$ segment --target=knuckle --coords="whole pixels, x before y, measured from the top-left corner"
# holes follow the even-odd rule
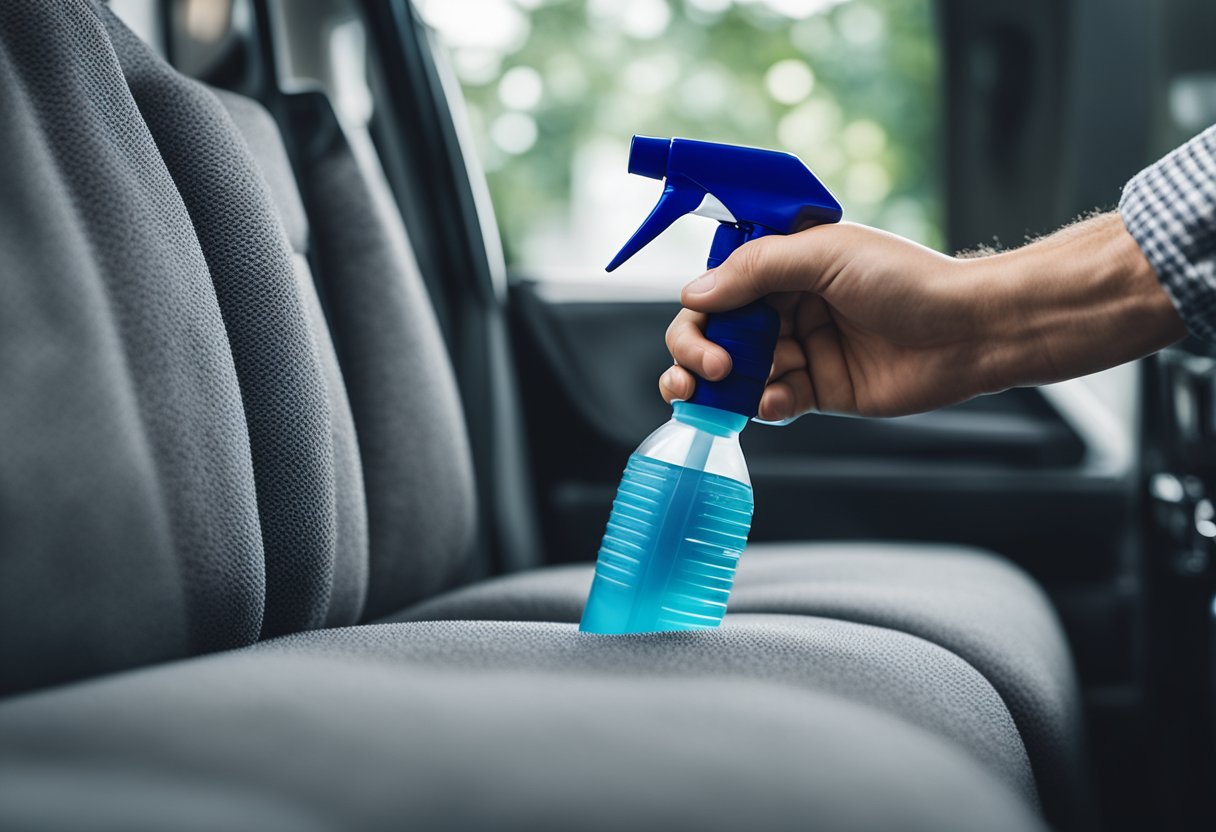
[[[685,318],[678,317],[668,329],[667,340],[669,351],[673,356],[686,362],[696,357],[697,352],[694,348],[699,331],[693,322]]]
[[[665,343],[670,351],[674,351],[681,339],[683,332],[686,327],[686,323],[681,313],[675,317],[669,325],[665,333]]]

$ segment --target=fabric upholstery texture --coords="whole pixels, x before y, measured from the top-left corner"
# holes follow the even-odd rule
[[[1044,800],[1056,808],[1074,804],[1086,794],[1083,719],[1075,670],[1063,631],[1047,597],[1025,573],[1006,560],[972,548],[943,546],[839,544],[819,547],[810,554],[798,545],[768,546],[751,566],[731,610],[740,613],[799,613],[842,618],[910,633],[945,647],[979,669],[1003,697],[1022,734],[1044,792]]]
[[[1007,704],[1026,744],[1049,815],[1071,821],[1087,815],[1083,732],[1075,673],[1063,634],[1048,600],[1026,575],[1007,561],[978,550],[962,547],[872,543],[762,545],[750,546],[741,561],[729,606],[730,614],[765,613],[815,615],[874,625],[915,635],[951,650],[974,666],[991,682]],[[442,620],[465,619],[550,621],[578,621],[590,584],[593,568],[580,564],[506,576],[481,582],[430,599],[385,620]]]
[[[186,209],[129,92],[102,24],[88,3],[0,3],[0,131],[5,136],[0,161],[0,390],[0,692],[24,689],[176,656],[250,643],[259,635],[265,590],[262,545],[246,427],[234,365],[208,267]]]
[[[429,622],[364,626],[288,636],[255,646],[256,650],[370,658],[447,669],[509,670],[513,672],[628,675],[646,678],[679,676],[702,679],[712,686],[716,680],[732,678],[768,680],[832,694],[881,709],[956,742],[1029,802],[1036,802],[1036,790],[1025,751],[1004,703],[982,676],[955,655],[924,640],[880,628],[807,616],[738,616],[729,626],[713,631],[661,633],[621,637],[605,637],[579,633],[574,625],[525,622]]]
[[[594,650],[569,626],[504,624],[467,627],[463,634],[453,625],[403,625],[317,632],[242,651],[114,677],[0,704],[0,826],[17,827],[30,818],[59,830],[95,828],[99,818],[119,818],[127,830],[179,827],[178,796],[193,796],[192,828],[226,828],[236,817],[243,828],[286,829],[705,829],[958,830],[1041,830],[1030,806],[952,743],[882,711],[821,689],[724,675],[708,685],[697,673],[712,672],[709,650],[689,660],[685,644],[645,638],[638,649]],[[706,633],[721,646],[735,637],[739,662],[774,633],[746,635],[739,632]],[[662,652],[680,656],[690,673],[663,671]],[[80,758],[105,762],[103,775],[78,765]],[[818,646],[830,662],[835,639],[827,637]]]
[[[367,616],[378,617],[450,586],[465,570],[477,521],[472,462],[460,398],[438,323],[399,218],[378,207],[325,99],[315,95],[314,107],[321,116],[307,152],[301,152],[301,185],[311,219],[326,302],[358,432],[366,483],[370,541],[370,567]]]
[[[101,11],[130,90],[189,212],[211,274],[237,372],[248,429],[267,574],[263,637],[324,625],[333,579],[337,532],[332,415],[319,348],[292,260],[292,251],[272,197],[237,128],[213,93],[202,85],[176,73],[103,6]]]
[[[293,252],[292,264],[321,362],[332,420],[336,519],[335,561],[326,624],[332,626],[354,623],[361,615],[368,582],[368,530],[367,503],[357,437],[343,378],[308,260],[309,238],[308,221],[279,130],[272,117],[260,104],[242,96],[217,90],[217,96],[246,140],[249,150],[266,181]]]

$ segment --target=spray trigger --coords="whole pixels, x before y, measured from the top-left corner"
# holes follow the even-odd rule
[[[605,269],[611,272],[655,239],[675,221],[686,214],[696,211],[708,194],[692,181],[671,176],[668,180],[656,206]]]

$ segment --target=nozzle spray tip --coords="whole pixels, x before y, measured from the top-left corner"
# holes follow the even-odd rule
[[[671,144],[671,139],[640,136],[634,136],[631,142],[628,166],[629,173],[660,180],[664,179],[667,174],[668,162]]]

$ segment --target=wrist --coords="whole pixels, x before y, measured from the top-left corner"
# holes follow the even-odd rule
[[[965,263],[972,265],[988,299],[980,309],[987,386],[993,390],[1048,383],[1091,373],[1147,355],[1185,336],[1185,328],[1142,251],[1116,214],[1106,214],[1074,225],[1020,249]]]

